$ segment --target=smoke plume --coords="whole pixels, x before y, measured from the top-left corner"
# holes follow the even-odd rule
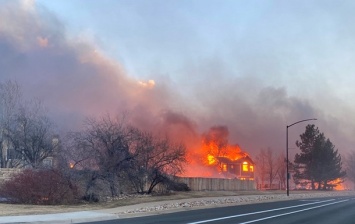
[[[153,77],[152,80],[138,80],[130,76],[119,62],[108,57],[92,42],[81,37],[69,37],[65,25],[51,12],[28,1],[5,1],[0,2],[0,82],[15,80],[20,84],[26,96],[41,99],[48,108],[50,115],[61,130],[78,129],[86,116],[100,116],[106,114],[125,114],[133,125],[164,135],[168,135],[178,141],[186,142],[189,148],[191,157],[198,157],[198,148],[201,144],[201,135],[214,126],[225,127],[224,137],[232,145],[237,144],[245,151],[252,155],[262,148],[270,147],[277,151],[285,150],[285,126],[299,120],[316,117],[319,121],[316,125],[332,139],[337,139],[334,143],[340,148],[345,148],[355,142],[340,128],[344,121],[326,114],[316,107],[309,100],[288,95],[286,88],[267,85],[262,79],[252,75],[253,71],[248,67],[249,72],[231,78],[228,71],[218,59],[211,61],[202,61],[199,66],[188,65],[182,70],[184,77],[190,77],[185,86],[178,86],[168,78]],[[290,146],[298,136],[305,130],[303,125],[290,129]],[[347,127],[347,133],[354,133],[354,128]],[[204,75],[193,76],[197,72]]]

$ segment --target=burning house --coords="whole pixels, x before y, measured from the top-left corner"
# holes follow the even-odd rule
[[[226,157],[218,157],[217,160],[218,166],[220,167],[220,171],[228,177],[232,177],[243,180],[254,180],[254,167],[255,165],[251,158],[247,155],[246,156],[239,158],[235,160],[232,160]]]
[[[214,126],[202,136],[202,144],[200,149],[195,150],[199,152],[189,157],[194,159],[190,163],[191,167],[185,175],[191,177],[203,177],[224,178],[231,179],[250,180],[254,180],[255,164],[249,155],[249,154],[241,150],[240,146],[236,144],[234,145],[229,144],[228,140],[229,134],[227,127],[223,126]]]

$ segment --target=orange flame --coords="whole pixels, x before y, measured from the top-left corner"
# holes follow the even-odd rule
[[[184,175],[184,176],[195,177],[226,177],[227,166],[226,164],[222,164],[219,162],[219,158],[223,157],[233,161],[249,156],[246,152],[242,151],[239,145],[230,145],[228,142],[228,129],[221,127],[212,127],[209,131],[203,135],[202,142],[201,146],[189,152],[187,160],[189,164]],[[251,172],[254,172],[254,167],[250,165]]]
[[[224,157],[234,161],[247,156],[249,155],[245,152],[243,152],[239,146],[240,145],[228,145],[220,147],[218,145],[218,141],[215,141],[211,142],[207,143],[209,144],[204,143],[202,147],[204,155],[205,159],[206,157],[205,164],[210,165],[215,165],[217,162],[217,157]]]
[[[212,155],[209,154],[207,155],[208,165],[212,165],[216,163],[216,158]]]
[[[344,182],[341,178],[339,178],[335,180],[330,182],[329,184],[332,185],[334,185],[334,190],[346,190],[346,188]]]

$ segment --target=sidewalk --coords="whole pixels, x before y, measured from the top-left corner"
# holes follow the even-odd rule
[[[15,216],[6,216],[0,217],[0,223],[64,223],[77,223],[93,221],[98,221],[109,220],[119,218],[118,216],[113,214],[100,212],[101,211],[83,211],[79,212],[60,213],[56,214],[37,215]]]
[[[211,197],[183,199],[164,201],[150,202],[133,205],[117,207],[116,208],[86,211],[71,212],[63,213],[39,215],[9,216],[0,216],[0,223],[59,223],[63,224],[68,223],[77,223],[109,220],[121,218],[159,214],[171,212],[205,208],[206,207],[210,207],[227,206],[250,203],[257,203],[273,201],[286,200],[302,199],[318,197],[329,197],[337,195],[354,195],[354,192],[326,192],[328,193],[292,194],[288,197],[285,195],[254,195],[232,196]]]

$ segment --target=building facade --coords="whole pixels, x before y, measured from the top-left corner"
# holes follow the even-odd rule
[[[219,162],[220,166],[221,172],[224,173],[234,176],[238,179],[243,180],[254,180],[255,174],[255,164],[249,156],[245,156],[236,160],[230,160],[229,158],[223,157],[219,157],[217,158]]]

